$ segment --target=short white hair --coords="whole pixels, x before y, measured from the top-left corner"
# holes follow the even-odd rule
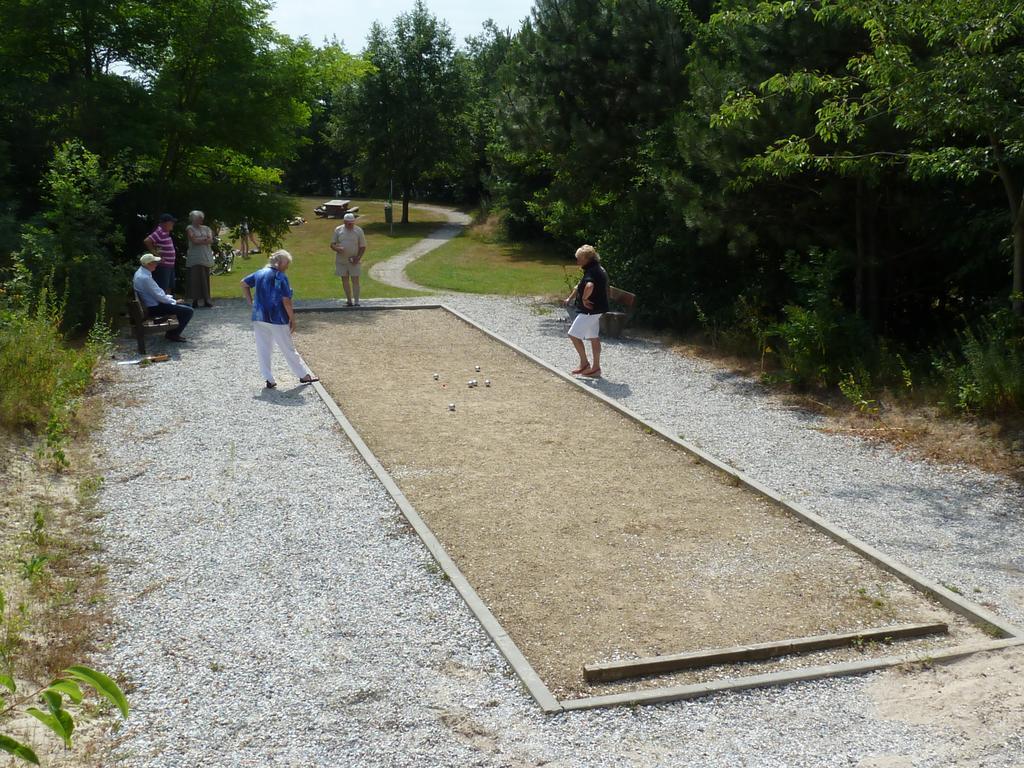
[[[203,211],[199,210],[193,210],[188,215],[190,223],[194,224],[197,218],[201,218],[205,220],[205,215]]]
[[[268,266],[277,267],[284,263],[290,264],[293,259],[292,255],[286,250],[281,249],[272,253],[269,258]]]

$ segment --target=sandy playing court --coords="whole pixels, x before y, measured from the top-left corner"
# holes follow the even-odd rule
[[[738,645],[913,622],[947,621],[951,631],[948,637],[900,643],[898,649],[942,647],[986,638],[980,631],[851,552],[570,384],[442,310],[389,310],[303,315],[295,342],[323,383],[547,685],[560,698],[713,679],[860,658],[876,649],[830,651],[762,663],[684,673],[619,684],[588,685],[582,676],[583,663]],[[465,383],[473,377],[481,384],[471,390]]]

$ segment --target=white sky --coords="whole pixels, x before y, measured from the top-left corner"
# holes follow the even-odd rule
[[[349,0],[275,0],[275,5],[270,14],[270,19],[279,31],[293,37],[307,36],[314,45],[321,45],[325,38],[337,37],[347,52],[357,53],[363,50],[371,24],[376,21],[389,28],[396,16],[412,10],[416,0],[396,0],[386,3]],[[518,31],[521,20],[529,16],[533,4],[530,0],[425,0],[426,7],[438,19],[447,22],[459,47],[463,47],[466,36],[479,35],[484,21],[491,17],[499,27]]]

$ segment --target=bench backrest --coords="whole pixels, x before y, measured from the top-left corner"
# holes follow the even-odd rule
[[[130,318],[133,324],[137,326],[142,324],[146,316],[142,303],[137,293],[133,289],[128,305],[128,310]]]
[[[636,295],[610,285],[608,291],[610,301],[618,304],[624,307],[627,311],[631,312],[634,308],[636,300]]]

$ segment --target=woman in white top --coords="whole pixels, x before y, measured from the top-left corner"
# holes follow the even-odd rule
[[[213,254],[212,250],[213,234],[211,229],[203,223],[205,218],[203,211],[194,210],[189,215],[190,223],[186,230],[188,245],[186,263],[189,273],[189,285],[193,308],[197,308],[201,299],[205,308],[211,308],[210,270],[213,265]]]

